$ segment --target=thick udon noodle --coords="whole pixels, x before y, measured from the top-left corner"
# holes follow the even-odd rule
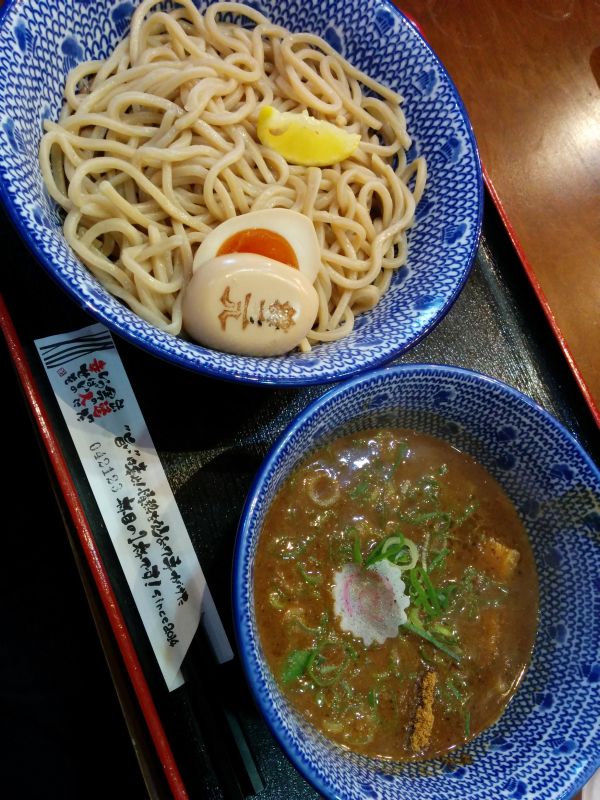
[[[174,335],[182,332],[182,293],[192,273],[194,254],[208,232],[225,219],[251,211],[278,207],[297,210],[313,220],[323,257],[315,284],[319,297],[319,311],[315,325],[301,349],[310,349],[309,342],[332,341],[350,333],[356,314],[374,307],[408,254],[406,234],[426,181],[426,162],[420,157],[407,166],[406,151],[411,145],[398,95],[355,69],[320,38],[310,33],[291,33],[245,5],[216,2],[202,15],[189,0],[183,0],[175,11],[149,13],[157,0],[145,0],[133,14],[130,32],[106,61],[87,61],[70,72],[65,85],[65,103],[58,123],[47,122],[40,150],[41,167],[48,191],[66,212],[63,231],[70,246],[105,287],[145,320]],[[341,164],[323,168],[291,165],[256,139],[258,110],[267,103],[282,111],[304,111],[362,136],[358,150]],[[226,12],[241,16],[249,27],[220,20]]]

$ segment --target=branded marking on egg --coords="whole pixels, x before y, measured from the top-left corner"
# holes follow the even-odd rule
[[[318,297],[315,289],[304,274],[272,259],[254,253],[234,253],[207,260],[195,272],[185,292],[183,303],[183,315],[184,327],[190,336],[205,346],[242,355],[265,356],[279,355],[294,349],[303,340],[314,324],[318,309]]]

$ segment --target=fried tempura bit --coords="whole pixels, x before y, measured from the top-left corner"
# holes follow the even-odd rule
[[[434,720],[433,707],[435,687],[437,682],[437,673],[434,671],[428,671],[424,676],[421,682],[420,691],[421,696],[419,706],[417,707],[410,744],[414,754],[422,751],[427,745],[431,736]]]
[[[512,576],[520,558],[519,552],[506,546],[492,537],[486,537],[479,545],[481,556],[481,568],[491,577],[499,581],[507,582]]]
[[[497,608],[492,607],[481,610],[479,624],[480,628],[479,645],[479,657],[481,666],[489,666],[498,656],[501,633],[501,611]]]

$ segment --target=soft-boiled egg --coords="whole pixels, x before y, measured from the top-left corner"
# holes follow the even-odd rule
[[[185,291],[182,308],[184,328],[192,338],[207,347],[240,355],[267,356],[280,355],[297,347],[313,326],[318,310],[318,295],[310,280],[299,270],[260,254],[243,252],[216,256],[204,261],[194,273]]]
[[[219,225],[206,236],[195,254],[193,265],[194,273],[209,259],[232,253],[255,253],[293,268],[303,274],[312,285],[315,281],[321,261],[320,249],[313,223],[306,215],[290,210],[277,208],[246,213],[229,219]]]

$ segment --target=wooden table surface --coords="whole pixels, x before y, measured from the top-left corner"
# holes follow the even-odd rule
[[[486,174],[502,208],[525,265],[558,334],[579,383],[600,425],[600,0],[395,0],[417,23],[453,79],[469,112]],[[572,800],[582,800],[580,792]]]
[[[553,322],[579,383],[600,425],[600,0],[395,0],[399,7],[413,17],[451,75],[467,107],[479,145],[482,162],[508,220],[525,265]]]

